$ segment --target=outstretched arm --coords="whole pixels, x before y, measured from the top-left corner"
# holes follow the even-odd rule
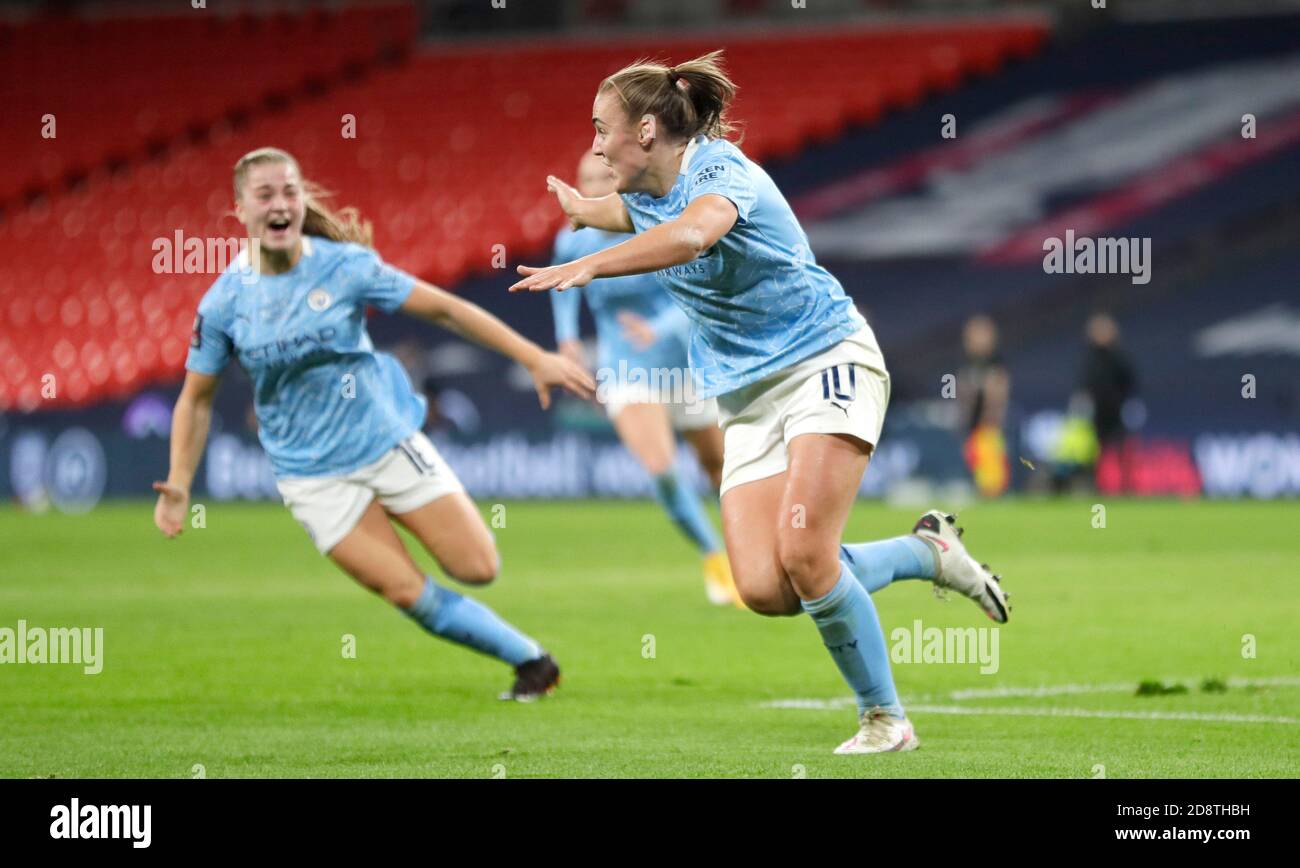
[[[181,532],[187,515],[191,484],[209,432],[212,403],[219,380],[219,376],[187,371],[181,392],[174,407],[170,437],[170,469],[166,482],[154,481],[153,488],[159,495],[155,510],[155,523],[159,530],[171,539]]]
[[[555,386],[562,387],[581,398],[588,399],[594,395],[595,383],[589,373],[568,359],[546,351],[511,328],[481,307],[424,282],[418,282],[400,309],[404,312],[429,321],[490,349],[494,350],[523,365],[533,377],[541,405],[545,410],[550,404],[550,389]]]
[[[526,277],[511,286],[509,291],[563,289],[586,285],[592,279],[650,272],[690,262],[716,243],[735,225],[739,215],[735,205],[722,195],[707,194],[692,201],[677,218],[647,230],[626,241],[572,262],[544,268],[519,265],[518,273]]]
[[[552,311],[555,324],[556,348],[559,354],[586,368],[586,364],[579,334],[579,311],[581,299],[581,289],[576,289],[571,292],[551,294]]]
[[[634,231],[634,227],[620,196],[615,192],[605,196],[592,198],[582,196],[576,189],[554,176],[547,176],[547,189],[554,194],[574,229],[589,227],[610,231],[630,233]]]

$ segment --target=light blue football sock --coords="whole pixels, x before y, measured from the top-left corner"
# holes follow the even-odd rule
[[[431,578],[426,576],[425,586],[418,600],[405,612],[433,634],[497,658],[513,666],[542,657],[544,652],[538,643],[507,623],[482,603],[435,584]]]
[[[655,497],[681,531],[693,542],[702,554],[721,551],[721,544],[698,495],[683,478],[676,465],[667,471],[653,478]]]
[[[873,593],[889,585],[892,581],[911,578],[922,579],[933,579],[937,574],[935,553],[926,542],[911,534],[891,539],[853,544],[841,545],[841,560],[869,593]]]
[[[874,605],[868,592],[843,562],[841,575],[833,589],[821,599],[803,601],[803,608],[810,614],[841,673],[855,693],[859,716],[877,706],[899,719],[905,716],[894,685],[885,640]]]

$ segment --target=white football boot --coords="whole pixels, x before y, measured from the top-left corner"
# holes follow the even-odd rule
[[[919,740],[915,734],[912,724],[905,718],[900,720],[891,716],[881,708],[873,708],[861,717],[859,731],[833,751],[836,755],[865,754],[916,750],[919,746]]]
[[[1010,607],[1008,601],[1011,595],[1004,592],[1000,585],[1001,576],[992,574],[986,565],[978,563],[968,552],[961,539],[963,529],[955,527],[956,515],[932,510],[923,515],[914,526],[913,533],[928,543],[937,556],[939,564],[938,576],[933,580],[937,596],[943,597],[941,589],[951,589],[971,599],[995,622],[1006,623],[1009,617]]]

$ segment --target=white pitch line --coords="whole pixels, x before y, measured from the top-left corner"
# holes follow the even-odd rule
[[[1032,698],[1101,693],[1135,693],[1136,683],[1119,683],[1042,685],[1034,687],[1003,687],[963,689],[943,694],[929,694],[904,697],[904,704],[907,708],[930,713],[971,714],[999,714],[1029,716],[1061,716],[1167,720],[1190,720],[1294,724],[1300,723],[1300,719],[1272,716],[1201,713],[1197,712],[1099,711],[1080,709],[993,708],[983,707],[928,705],[915,703],[932,703],[939,700],[958,701],[995,698]],[[816,710],[838,710],[855,707],[853,697],[836,697],[829,699],[788,699],[763,702],[759,706],[766,708]],[[1229,688],[1257,687],[1300,687],[1300,676],[1275,676],[1255,678],[1230,678],[1225,682]],[[1199,685],[1199,679],[1179,678],[1162,680],[1163,684],[1181,684],[1194,691]]]
[[[1300,724],[1300,718],[1222,713],[1098,710],[1054,707],[1040,708],[952,706],[921,704],[905,704],[907,711],[932,714],[1073,717],[1109,719],[1196,721],[1208,722]],[[817,710],[841,710],[855,707],[853,698],[835,698],[827,700],[806,699],[778,700],[762,703],[762,707],[771,708]]]
[[[1133,682],[1102,684],[1068,684],[1031,687],[1009,687],[975,688],[953,691],[946,696],[953,700],[1019,697],[1042,697],[1064,695],[1099,693],[1128,693],[1137,691]],[[1258,678],[1229,678],[1225,683],[1230,688],[1277,686],[1300,686],[1300,677],[1279,676]],[[1190,691],[1198,689],[1201,681],[1197,679],[1163,679],[1162,684],[1186,686]],[[932,697],[916,697],[920,702]]]
[[[979,707],[964,706],[910,705],[908,711],[936,714],[1061,717],[1144,720],[1163,720],[1244,723],[1300,724],[1300,718],[1275,716],[1222,713],[1101,710],[1062,708]]]

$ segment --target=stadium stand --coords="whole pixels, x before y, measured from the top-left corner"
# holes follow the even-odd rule
[[[47,191],[0,220],[0,409],[77,406],[129,394],[148,383],[175,381],[182,365],[195,303],[214,276],[186,273],[179,255],[171,273],[158,273],[159,252],[187,239],[236,238],[239,228],[230,214],[229,168],[242,152],[272,142],[297,154],[307,174],[378,221],[378,246],[389,261],[444,286],[487,268],[500,244],[514,256],[543,249],[560,219],[540,180],[548,173],[566,174],[591,133],[586,117],[596,82],[637,55],[683,58],[719,47],[711,40],[630,39],[598,45],[554,39],[488,47],[452,44],[428,46],[396,65],[361,68],[360,59],[392,51],[392,34],[408,33],[404,19],[362,29],[374,38],[348,41],[358,26],[346,9],[333,17],[148,25],[176,29],[148,35],[170,47],[103,95],[64,82],[58,139],[4,143],[30,156],[8,164],[39,167],[38,179],[7,175],[2,189],[34,185]],[[1041,21],[998,20],[747,35],[726,40],[729,63],[742,90],[736,113],[747,120],[745,149],[759,159],[783,157],[858,125],[1039,50],[1047,35]],[[110,64],[134,37],[103,21],[57,50],[95,50]],[[353,73],[333,79],[299,78],[284,71],[330,67]],[[291,44],[290,58],[264,65],[242,59]],[[42,373],[55,373],[61,385],[53,399],[41,400]],[[804,70],[831,84],[815,94],[806,92]],[[158,63],[176,77],[158,89]],[[67,191],[58,186],[70,174],[87,177]],[[232,76],[229,57],[238,51],[242,73]],[[344,133],[349,115],[356,123],[354,140]],[[93,114],[109,104],[123,116]],[[531,72],[548,69],[544,85]],[[35,100],[25,110],[55,103]],[[270,100],[276,111],[257,111]]]
[[[17,22],[0,21],[0,96],[10,117],[23,120],[0,128],[0,148],[9,158],[0,165],[0,204],[31,198],[94,172],[97,168],[124,164],[156,151],[184,136],[202,137],[219,120],[241,118],[282,104],[403,52],[413,43],[416,25],[414,8],[406,4],[371,5],[255,13],[252,6],[233,14],[186,14],[110,17],[43,13]],[[46,118],[53,118],[55,137],[45,138]],[[87,68],[101,73],[95,82],[85,80]]]

